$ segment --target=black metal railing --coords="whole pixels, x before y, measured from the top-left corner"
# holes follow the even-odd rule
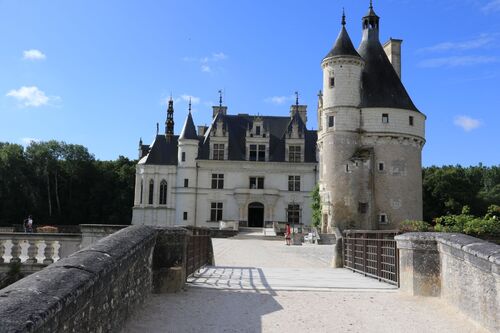
[[[203,266],[212,264],[212,260],[213,252],[212,248],[211,237],[208,232],[194,232],[195,234],[187,236],[186,266],[186,278],[192,274],[197,270]]]
[[[399,254],[394,237],[399,231],[375,231],[353,230],[345,230],[343,240],[344,267],[363,274],[392,284],[399,285]]]

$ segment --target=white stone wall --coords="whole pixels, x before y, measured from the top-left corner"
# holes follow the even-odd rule
[[[361,75],[363,67],[363,63],[361,59],[352,57],[343,57],[341,58],[335,57],[324,60],[322,65],[323,69],[323,108],[327,108],[335,106],[356,106],[360,104]],[[330,78],[335,77],[335,83],[334,87],[330,87]]]

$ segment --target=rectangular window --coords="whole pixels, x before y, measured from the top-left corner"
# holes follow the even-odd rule
[[[249,148],[250,149],[249,154],[249,160],[252,161],[256,161],[257,159],[257,145],[250,145]]]
[[[389,123],[389,115],[387,113],[383,113],[385,114],[382,114],[382,123]]]
[[[368,203],[360,202],[358,204],[358,212],[362,214],[366,214],[368,210]]]
[[[259,145],[258,148],[258,161],[265,161],[265,154],[266,146],[264,145]]]
[[[214,189],[223,189],[224,187],[224,174],[212,174],[212,179],[211,188]]]
[[[335,84],[335,80],[334,77],[330,77],[330,88],[334,88]]]
[[[414,117],[413,116],[409,116],[409,124],[410,126],[414,126]]]
[[[264,145],[259,145],[251,144],[249,147],[249,160],[252,161],[265,161],[265,156],[266,146]]]
[[[224,151],[225,145],[223,144],[214,144],[213,147],[213,160],[224,160]]]
[[[378,170],[380,171],[384,171],[385,167],[385,166],[383,162],[379,162],[381,163],[378,163]]]
[[[264,187],[264,177],[250,177],[250,189],[263,189]]]
[[[288,176],[288,190],[291,191],[300,191],[300,176]]]
[[[181,154],[181,161],[184,162],[186,161],[186,154],[187,153],[183,152]]]
[[[184,179],[184,186],[186,189],[189,185],[189,179]]]
[[[256,126],[256,131],[255,132],[257,136],[260,136],[261,134],[261,127],[260,126]]]
[[[287,210],[287,222],[291,224],[299,224],[300,222],[300,206],[297,204],[289,204]]]
[[[150,180],[149,187],[149,191],[148,204],[152,205],[153,204],[154,188],[154,181],[152,180]]]
[[[328,119],[328,127],[333,127],[335,123],[334,116],[329,116]]]
[[[183,219],[185,222],[188,218],[188,212],[183,212]]]
[[[346,164],[345,167],[345,172],[348,172],[346,173],[350,172],[350,169],[349,164]]]
[[[211,204],[210,217],[210,221],[215,222],[220,221],[222,220],[223,212],[223,203],[221,202],[212,202]]]
[[[289,162],[301,162],[301,146],[289,146]]]
[[[379,215],[379,223],[382,224],[387,224],[388,222],[387,215],[384,213],[380,214]]]

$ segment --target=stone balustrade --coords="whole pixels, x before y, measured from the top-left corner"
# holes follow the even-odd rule
[[[395,237],[399,251],[400,261],[400,285],[401,291],[410,295],[439,297],[450,305],[458,309],[472,319],[493,332],[500,332],[500,245],[495,244],[462,234],[450,233],[408,233]]]
[[[4,232],[0,234],[0,272],[9,270],[8,264],[13,263],[19,263],[23,264],[23,271],[27,273],[38,271],[46,266],[66,257],[79,250],[82,239],[82,235],[78,234],[37,233],[24,233]]]

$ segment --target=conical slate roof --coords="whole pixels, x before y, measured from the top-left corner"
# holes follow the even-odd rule
[[[339,56],[349,56],[360,57],[353,44],[344,25],[343,25],[341,30],[332,49],[325,57],[325,59],[330,57]]]
[[[191,140],[198,140],[198,137],[194,123],[191,113],[192,112],[189,112],[182,129],[179,139],[180,140],[186,139]]]

